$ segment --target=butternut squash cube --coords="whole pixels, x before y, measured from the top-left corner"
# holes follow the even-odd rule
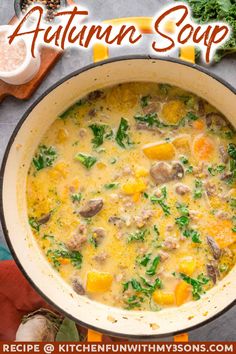
[[[185,257],[180,260],[179,267],[179,271],[188,275],[192,275],[196,268],[196,262],[194,258],[189,256],[190,257]]]
[[[122,190],[125,194],[130,195],[136,194],[142,192],[146,189],[146,184],[142,179],[139,179],[135,180],[131,180],[124,184],[123,183]]]
[[[89,292],[105,292],[109,290],[111,286],[113,278],[111,274],[109,273],[105,273],[93,271],[89,271],[91,272],[88,272],[87,277],[86,290]]]
[[[191,292],[191,286],[186,283],[185,281],[181,280],[177,285],[175,289],[175,297],[176,305],[179,306],[180,306],[186,302],[190,298]]]
[[[176,149],[183,153],[189,153],[190,151],[190,136],[188,135],[181,135],[174,139],[173,142],[172,142]]]
[[[165,143],[160,143],[150,144],[143,147],[143,151],[146,156],[150,159],[155,160],[171,160],[174,158],[175,154],[175,149],[172,143],[168,142],[163,142]]]
[[[178,100],[173,100],[169,101],[163,105],[162,112],[163,120],[171,124],[177,124],[180,120],[180,119],[184,117],[186,112],[185,105],[182,101]]]
[[[157,304],[162,305],[173,305],[175,302],[175,294],[172,292],[168,292],[160,290],[155,290],[153,294],[153,299]]]

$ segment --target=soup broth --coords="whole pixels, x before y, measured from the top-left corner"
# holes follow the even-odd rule
[[[216,284],[228,273],[235,263],[236,219],[236,146],[235,131],[222,114],[204,100],[191,93],[164,83],[127,83],[90,93],[57,117],[43,138],[34,156],[28,173],[27,194],[29,223],[40,248],[50,263],[77,293],[104,304],[132,310],[156,311],[168,306],[179,306],[190,300],[198,300],[205,292]]]

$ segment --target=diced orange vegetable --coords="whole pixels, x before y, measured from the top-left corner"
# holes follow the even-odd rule
[[[144,154],[150,159],[155,160],[171,160],[174,158],[175,154],[175,149],[172,143],[168,142],[164,142],[166,143],[151,144],[144,146],[143,149]]]
[[[138,178],[147,176],[149,173],[150,172],[146,169],[142,167],[138,167],[140,168],[137,168],[135,172],[135,176]]]
[[[171,100],[173,101],[169,101],[163,105],[162,112],[163,120],[171,124],[176,124],[185,116],[186,110],[185,105],[182,101],[178,100]]]
[[[190,256],[188,256],[181,259],[179,265],[179,271],[188,275],[192,275],[196,268],[196,262],[194,258]]]
[[[134,202],[138,202],[140,199],[140,193],[135,193],[133,196],[133,200]]]
[[[185,281],[181,280],[180,281],[177,285],[175,289],[175,296],[176,304],[177,306],[181,306],[183,304],[190,298],[191,292],[191,286],[186,283]]]
[[[213,141],[208,137],[207,136],[201,135],[196,138],[193,145],[193,148],[195,156],[200,160],[206,160],[210,159],[215,150]]]
[[[175,294],[172,292],[168,292],[160,290],[155,290],[153,294],[153,299],[157,304],[162,305],[173,305],[175,302]]]
[[[102,162],[98,162],[97,164],[97,168],[101,170],[106,168],[108,166],[106,164]]]
[[[113,278],[111,274],[109,273],[105,273],[93,271],[89,271],[87,275],[87,279],[86,288],[88,292],[105,292],[109,290],[111,286]]]
[[[75,177],[72,181],[71,186],[74,187],[75,191],[76,190],[78,189],[80,185],[80,181],[78,177]]]
[[[141,179],[133,180],[135,179],[128,181],[127,183],[123,184],[122,189],[122,190],[125,194],[130,195],[136,194],[142,192],[146,189],[146,183]]]
[[[67,258],[58,258],[58,260],[62,265],[66,265],[70,263],[70,260]]]
[[[192,62],[190,63],[195,63],[195,47],[190,45],[188,46],[184,46],[180,48],[180,58],[185,61]]]
[[[197,119],[197,120],[193,122],[193,128],[199,130],[203,130],[204,128],[204,123],[202,119]]]
[[[185,153],[189,153],[190,151],[190,136],[188,135],[183,135],[174,139],[172,143],[179,152]]]
[[[57,141],[58,143],[62,143],[66,141],[69,135],[68,131],[64,128],[61,129],[60,128],[57,134]]]
[[[227,220],[213,219],[214,220],[209,219],[209,221],[206,227],[206,233],[212,236],[215,240],[220,248],[225,248],[231,245],[235,242],[236,242],[236,233],[232,231],[233,225],[232,221],[231,220]]]

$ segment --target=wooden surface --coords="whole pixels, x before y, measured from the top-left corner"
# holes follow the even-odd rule
[[[62,55],[62,52],[47,47],[41,48],[41,65],[39,71],[33,79],[27,83],[22,85],[14,85],[8,84],[1,80],[0,81],[0,102],[7,96],[13,96],[21,100],[25,100],[31,97],[44,78]],[[9,23],[12,24],[16,21],[16,17],[13,17]]]

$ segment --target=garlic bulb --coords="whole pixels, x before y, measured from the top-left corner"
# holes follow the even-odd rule
[[[16,333],[16,341],[36,341],[40,342],[47,341],[47,342],[54,341],[57,331],[57,327],[55,317],[52,316],[51,313],[44,315],[39,312],[25,316]]]

